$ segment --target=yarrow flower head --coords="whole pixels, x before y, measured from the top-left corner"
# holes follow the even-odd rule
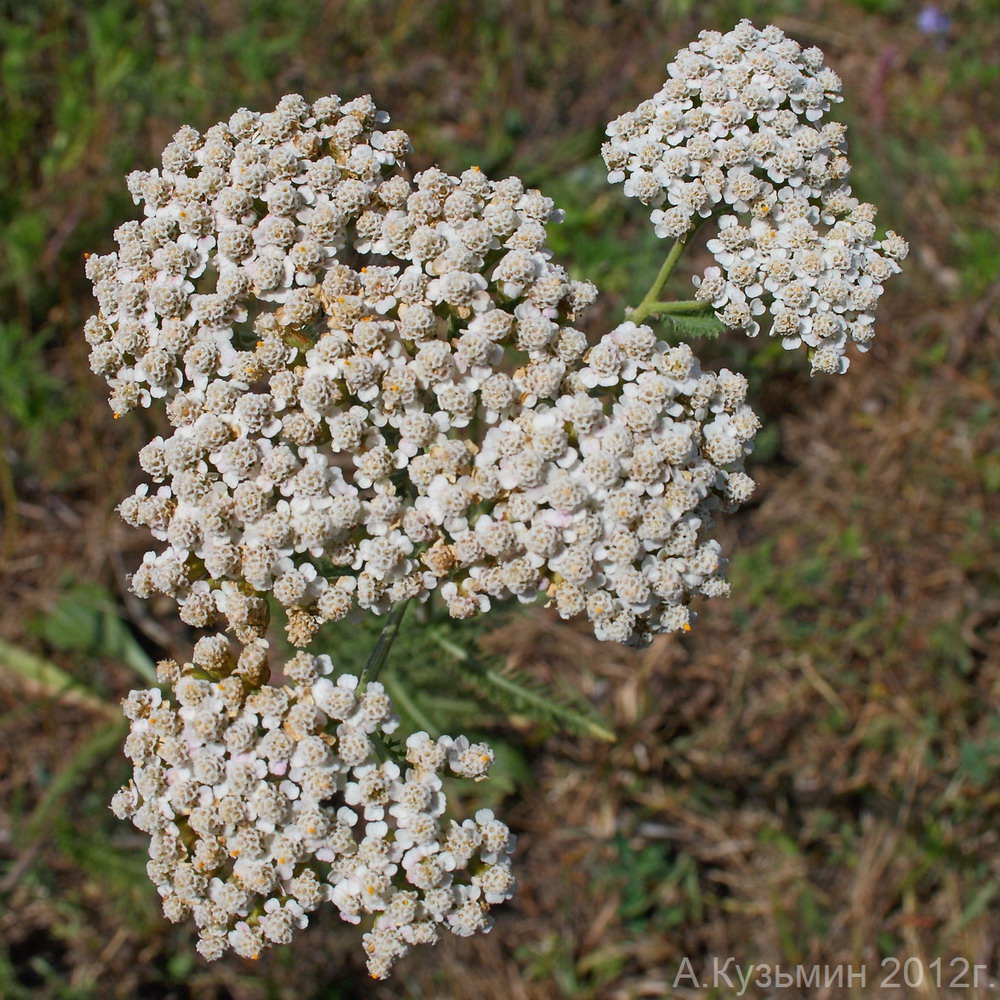
[[[490,929],[489,908],[512,895],[511,832],[488,809],[460,822],[448,818],[443,776],[486,778],[494,752],[469,738],[412,734],[394,750],[392,705],[376,678],[409,600],[437,596],[458,620],[488,611],[496,601],[546,599],[565,620],[585,615],[597,638],[643,646],[656,634],[689,628],[692,598],[728,593],[713,519],[745,502],[755,486],[742,467],[759,425],[740,374],[704,371],[688,345],[663,343],[644,323],[681,248],[676,243],[648,296],[627,322],[590,339],[579,326],[597,291],[551,259],[546,226],[561,219],[551,199],[514,177],[493,181],[475,166],[455,177],[433,166],[409,179],[403,168],[410,141],[368,97],[309,101],[291,94],[266,114],[241,109],[203,134],[184,126],[164,151],[160,168],[129,174],[128,187],[145,216],[116,230],[117,251],[86,261],[100,310],[85,326],[93,370],[107,379],[115,417],[162,399],[171,429],[144,445],[138,458],[147,480],[118,506],[122,517],[157,540],[129,581],[137,596],[172,596],[185,623],[203,631],[188,663],[161,662],[160,689],[133,692],[126,700],[133,779],[114,797],[113,810],[150,835],[149,872],[171,920],[193,916],[206,959],[231,950],[249,958],[292,937],[324,902],[363,927],[369,970],[380,979],[412,945]],[[807,346],[814,371],[844,371],[846,342],[868,347],[877,299],[908,250],[898,235],[875,239],[874,210],[850,194],[843,125],[820,122],[841,88],[819,52],[744,21],[728,34],[705,32],[670,64],[664,89],[610,125],[604,153],[611,180],[652,208],[657,234],[683,242],[701,221],[716,216],[720,231],[707,245],[718,263],[695,280],[698,301],[672,311],[714,310],[725,325],[755,335],[764,321],[787,348]],[[271,685],[267,635],[271,604],[284,609],[290,644],[306,648],[323,625],[359,609],[391,615],[361,680],[335,671],[329,657],[301,651],[283,665],[284,683]]]
[[[788,349],[808,348],[813,372],[843,373],[848,368],[847,343],[867,351],[873,334],[874,312],[886,279],[897,272],[908,251],[907,243],[891,230],[879,241],[874,224],[876,208],[851,196],[844,125],[822,120],[833,104],[840,101],[841,82],[817,48],[803,48],[773,25],[759,31],[746,19],[730,32],[704,31],[668,65],[668,81],[656,95],[610,123],[603,153],[610,183],[624,182],[624,193],[652,207],[651,219],[660,238],[685,239],[704,219],[717,218],[720,232],[707,243],[718,264],[695,279],[698,299],[710,305],[725,326],[756,337],[762,325]]]
[[[461,824],[447,818],[442,775],[484,778],[494,755],[486,745],[420,733],[408,737],[403,765],[377,759],[377,745],[396,728],[391,703],[378,682],[361,688],[353,675],[332,676],[330,657],[300,653],[284,667],[289,683],[277,688],[251,681],[260,675],[263,648],[248,645],[238,663],[219,659],[208,674],[204,655],[182,666],[170,660],[159,665],[162,679],[175,685],[176,704],[163,698],[159,689],[133,691],[123,704],[131,726],[125,750],[134,765],[133,779],[114,796],[112,810],[150,836],[148,872],[159,891],[166,916],[175,922],[191,915],[199,929],[198,950],[211,961],[229,950],[253,959],[273,944],[288,943],[319,906],[332,903],[346,922],[367,924],[364,943],[370,974],[381,979],[412,945],[435,942],[444,930],[463,936],[490,930],[489,907],[510,897],[515,887],[508,857],[515,843],[507,827],[484,808]],[[224,639],[216,636],[215,653],[229,649]]]
[[[475,167],[455,178],[434,167],[407,181],[398,170],[410,142],[368,99],[307,102],[292,95],[264,116],[243,110],[205,134],[182,128],[164,152],[162,169],[130,174],[129,186],[147,217],[118,229],[119,251],[87,261],[101,310],[87,325],[94,369],[107,377],[116,415],[162,397],[174,432],[143,447],[139,460],[150,479],[120,506],[126,522],[147,528],[166,547],[148,553],[131,584],[140,597],[162,592],[179,600],[183,620],[198,628],[223,624],[244,643],[261,638],[268,623],[267,594],[287,609],[289,641],[307,646],[323,622],[343,618],[354,605],[383,614],[395,603],[439,591],[456,618],[480,613],[496,599],[550,597],[564,617],[587,613],[599,637],[635,642],[687,625],[690,595],[724,593],[718,545],[706,538],[714,511],[740,503],[751,487],[740,466],[758,424],[744,403],[745,384],[739,376],[702,374],[690,350],[658,343],[649,328],[626,323],[593,346],[575,324],[596,297],[594,285],[571,279],[546,248],[546,223],[561,218],[550,199],[513,177],[493,182]]]

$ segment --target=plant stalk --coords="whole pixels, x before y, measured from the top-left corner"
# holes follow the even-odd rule
[[[651,286],[637,307],[629,313],[628,318],[633,322],[639,324],[654,311],[653,307],[660,304],[658,298],[665,284],[676,265],[686,245],[682,239],[678,238],[673,243],[668,254]]]
[[[445,653],[457,662],[469,664],[471,670],[490,686],[503,691],[524,703],[540,708],[548,717],[554,718],[567,727],[573,727],[606,742],[616,742],[616,736],[611,730],[582,713],[549,698],[546,694],[519,683],[500,672],[473,661],[468,652],[455,644],[435,630],[430,630],[430,637]]]
[[[638,324],[652,315],[675,310],[664,309],[667,304],[659,300],[660,293],[674,269],[683,251],[700,227],[708,220],[701,218],[697,218],[688,233],[674,241],[654,281],[637,307],[626,311],[628,319]],[[689,310],[682,309],[675,311],[684,312]]]
[[[711,303],[698,300],[685,300],[683,301],[674,301],[654,302],[650,303],[647,309],[647,315],[653,315],[671,314],[678,315],[706,315],[712,311]]]
[[[358,690],[362,692],[368,684],[377,680],[399,631],[409,601],[408,599],[396,603],[389,612],[386,623],[381,632],[374,648],[361,674]]]

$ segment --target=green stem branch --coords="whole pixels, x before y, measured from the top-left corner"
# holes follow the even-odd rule
[[[583,715],[553,701],[542,692],[518,683],[493,669],[486,669],[483,673],[484,677],[491,685],[504,691],[528,705],[537,707],[543,711],[550,713],[562,721],[570,720],[577,726],[584,728],[588,734],[605,742],[616,743],[616,736],[610,729]]]
[[[408,599],[395,604],[390,611],[386,623],[381,632],[374,648],[361,674],[359,686],[359,693],[370,683],[377,679],[387,659],[390,650],[398,634],[408,603]]]
[[[653,312],[652,306],[658,305],[658,298],[667,280],[674,269],[686,245],[682,239],[678,239],[674,242],[655,279],[644,297],[637,307],[629,313],[629,319],[638,324]]]
[[[435,630],[430,630],[430,637],[445,653],[457,662],[466,664],[471,675],[477,677],[481,685],[503,692],[522,708],[537,708],[544,717],[555,720],[569,728],[580,731],[607,742],[615,742],[616,736],[612,731],[598,721],[550,697],[545,691],[536,689],[485,665],[473,659],[468,652],[455,644]]]
[[[650,316],[670,312],[684,313],[697,311],[689,308],[674,309],[667,307],[675,304],[660,301],[659,297],[665,284],[675,268],[679,258],[698,230],[709,219],[695,218],[693,226],[686,235],[674,241],[655,279],[638,306],[626,312],[628,319],[638,324]]]

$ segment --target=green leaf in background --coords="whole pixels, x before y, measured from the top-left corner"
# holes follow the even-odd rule
[[[124,739],[129,727],[126,719],[120,715],[116,722],[95,727],[84,742],[74,748],[74,752],[69,759],[54,776],[26,822],[22,837],[34,839],[44,834],[67,795],[78,789],[86,776],[102,761],[116,752]]]
[[[494,755],[494,760],[489,773],[489,781],[480,783],[474,790],[478,801],[482,803],[483,807],[498,809],[506,797],[530,786],[534,782],[531,766],[526,756],[517,745],[491,735],[490,740]]]
[[[591,705],[568,690],[558,692],[524,670],[511,670],[497,662],[496,658],[473,656],[458,643],[450,638],[446,629],[440,625],[427,629],[429,637],[448,657],[442,664],[447,667],[449,662],[458,682],[469,685],[490,702],[511,715],[522,714],[539,722],[546,722],[563,729],[613,743],[617,739]]]
[[[6,642],[0,641],[0,670],[17,680],[31,692],[50,698],[57,698],[86,707],[101,714],[119,715],[117,708],[96,694],[80,681],[52,662]]]
[[[36,629],[42,638],[56,648],[119,661],[131,668],[142,681],[150,685],[157,684],[154,663],[121,618],[115,601],[102,587],[88,584],[75,584],[66,591],[52,610],[36,621]]]

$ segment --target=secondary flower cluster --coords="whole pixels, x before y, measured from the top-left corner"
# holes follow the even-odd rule
[[[178,704],[163,699],[158,689],[133,691],[123,704],[132,727],[124,749],[134,764],[134,778],[113,797],[112,810],[151,836],[147,871],[159,890],[165,914],[175,922],[192,915],[199,929],[198,951],[211,960],[229,949],[252,959],[273,943],[287,943],[322,903],[333,902],[346,922],[369,921],[364,940],[370,974],[382,979],[411,945],[435,942],[443,928],[463,937],[490,928],[489,907],[512,896],[514,885],[508,857],[515,843],[506,826],[485,809],[460,824],[442,819],[447,804],[440,776],[447,772],[476,779],[484,777],[494,754],[485,744],[418,733],[406,739],[404,769],[390,760],[379,762],[379,749],[396,725],[388,698],[378,682],[359,690],[356,676],[331,677],[330,658],[300,653],[285,665],[286,684],[268,686],[265,649],[247,645],[236,663],[224,635],[200,639],[192,663],[161,662],[159,679],[173,686]]]
[[[268,115],[239,112],[203,135],[185,127],[163,153],[163,170],[132,174],[128,182],[147,217],[117,230],[118,252],[87,261],[101,311],[87,326],[94,369],[108,377],[115,413],[164,397],[173,433],[142,448],[140,462],[156,487],[141,486],[120,508],[128,523],[145,526],[167,547],[147,554],[131,585],[141,597],[160,592],[178,599],[183,620],[198,628],[224,624],[244,643],[264,635],[268,592],[287,610],[289,639],[306,646],[322,622],[343,618],[354,604],[383,614],[393,603],[439,590],[456,618],[487,610],[492,599],[549,595],[564,616],[586,613],[600,637],[635,642],[687,625],[690,595],[724,593],[718,545],[706,539],[713,510],[741,503],[753,486],[740,469],[758,424],[744,403],[745,381],[731,373],[703,374],[687,347],[668,349],[647,328],[625,323],[592,347],[573,323],[596,296],[592,284],[571,280],[545,247],[546,222],[558,217],[550,200],[513,178],[493,182],[475,167],[454,178],[433,167],[408,181],[393,169],[409,145],[405,133],[378,129],[385,118],[366,97],[347,104],[287,97]]]
[[[624,193],[654,207],[651,217],[658,236],[685,239],[701,221],[716,216],[721,230],[707,245],[719,264],[695,280],[698,299],[710,304],[725,326],[756,336],[763,321],[788,350],[804,345],[809,349],[813,371],[843,373],[850,363],[844,353],[849,340],[866,351],[873,334],[874,312],[886,279],[898,271],[909,247],[892,231],[876,240],[875,206],[857,201],[845,181],[850,171],[843,124],[821,121],[842,87],[838,76],[824,65],[820,49],[803,48],[774,25],[758,30],[746,19],[730,32],[704,31],[668,65],[669,78],[657,95],[610,123],[603,152],[611,183],[624,181]]]

